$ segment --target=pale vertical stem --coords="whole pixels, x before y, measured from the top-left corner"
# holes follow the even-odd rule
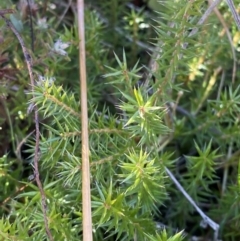
[[[78,0],[77,6],[78,8],[78,29],[80,42],[79,43],[80,72],[80,82],[81,90],[80,88],[81,100],[81,112],[82,134],[82,202],[83,224],[83,241],[92,241],[92,228],[91,205],[90,179],[89,151],[88,127],[88,122],[87,99],[87,92],[86,69],[86,62],[85,45],[84,22],[84,0]]]

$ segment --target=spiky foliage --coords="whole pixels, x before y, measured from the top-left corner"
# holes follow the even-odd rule
[[[206,10],[208,5],[200,1],[183,1],[171,0],[158,3],[163,11],[151,16],[145,11],[126,7],[122,1],[113,0],[109,1],[89,1],[86,10],[86,25],[89,113],[89,130],[91,169],[91,187],[94,236],[94,240],[163,240],[173,241],[188,240],[196,234],[204,238],[211,238],[214,232],[210,229],[206,230],[199,225],[201,218],[194,208],[176,187],[166,173],[167,166],[201,209],[220,225],[220,237],[224,240],[238,240],[240,236],[239,229],[239,167],[239,74],[232,65],[232,52],[236,66],[237,47],[240,40],[230,13],[224,4],[219,8],[229,26],[234,41],[229,43],[222,26],[214,15],[210,16],[205,24],[199,27],[198,34],[189,37],[189,32],[196,27],[197,22]],[[4,40],[11,43],[1,51],[1,61],[7,52],[10,57],[6,67],[2,66],[4,85],[1,89],[1,122],[5,132],[1,136],[0,140],[7,139],[2,148],[4,156],[0,159],[1,183],[1,206],[0,237],[6,240],[46,240],[40,193],[34,182],[31,182],[32,166],[32,159],[34,151],[34,133],[29,138],[33,124],[31,110],[36,103],[41,115],[40,174],[48,203],[48,214],[50,229],[55,240],[82,240],[81,171],[81,132],[77,46],[78,41],[74,16],[66,17],[59,22],[58,14],[67,8],[64,3],[55,2],[57,11],[52,12],[53,2],[46,7],[41,1],[35,1],[43,9],[33,18],[36,24],[47,14],[48,25],[34,25],[36,37],[33,63],[36,82],[34,98],[24,93],[28,92],[28,78],[17,42],[1,20],[1,27],[6,35]],[[20,32],[29,47],[30,43],[24,8],[20,8],[21,17],[18,22],[15,15],[11,17],[13,22]],[[151,56],[152,64],[146,66],[150,59],[148,46],[154,50]],[[56,40],[61,40],[65,47],[56,46]],[[18,71],[18,75],[13,71],[11,76],[7,75],[9,70]],[[5,81],[13,78],[15,82],[9,83]],[[65,27],[60,27],[60,23],[64,23]],[[10,7],[5,4],[2,8]]]

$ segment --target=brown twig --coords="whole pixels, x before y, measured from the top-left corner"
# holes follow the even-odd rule
[[[13,9],[0,9],[0,13],[1,17],[2,15],[14,13],[16,11]]]
[[[0,205],[3,209],[4,208],[4,204],[5,204],[10,200],[11,200],[12,197],[14,197],[21,192],[26,189],[29,185],[29,183],[26,184],[18,189],[16,191],[14,194],[15,195],[11,195],[9,196],[0,203]],[[32,182],[36,179],[34,179],[30,182]]]
[[[86,58],[85,45],[84,22],[84,0],[77,0],[78,16],[78,29],[80,42],[79,45],[80,71],[80,84],[81,88],[80,92],[81,98],[81,105],[82,143],[82,197],[83,229],[83,241],[92,241],[92,226],[91,207],[91,203],[90,180],[90,174],[89,153],[89,149],[88,126],[88,120],[87,97],[87,93],[86,70]]]
[[[39,152],[39,142],[40,138],[39,123],[39,119],[37,106],[35,106],[34,109],[35,126],[35,130],[36,136],[35,135],[36,140],[35,144],[34,163],[34,169],[36,182],[38,186],[41,196],[42,201],[41,202],[42,209],[43,213],[46,232],[48,238],[52,241],[54,240],[50,231],[48,223],[47,212],[47,207],[46,198],[39,175],[39,171],[38,162],[40,157]],[[22,48],[22,49],[27,66],[30,79],[32,94],[34,98],[34,78],[33,74],[31,61],[31,57],[28,51],[25,46],[24,42],[22,38],[11,22],[4,16],[4,10],[0,10],[0,15],[17,38]]]

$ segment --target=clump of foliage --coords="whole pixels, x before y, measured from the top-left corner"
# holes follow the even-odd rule
[[[239,107],[239,57],[240,35],[228,6],[224,3],[219,4],[218,9],[207,18],[204,24],[197,25],[209,5],[203,1],[171,0],[158,3],[162,12],[156,12],[129,4],[130,1],[88,1],[85,12],[89,111],[89,132],[91,168],[91,190],[94,240],[167,240],[172,241],[213,239],[214,235],[223,240],[240,240],[239,223],[240,183],[239,154],[240,142]],[[79,42],[75,18],[76,8],[71,1],[35,1],[30,11],[25,1],[5,2],[0,5],[1,10],[17,6],[17,12],[8,16],[24,40],[28,49],[34,46],[31,52],[36,83],[33,99],[29,92],[29,78],[20,45],[4,21],[0,19],[0,82],[0,132],[1,210],[0,233],[1,240],[47,240],[39,190],[34,181],[33,158],[35,144],[34,119],[30,110],[35,103],[38,107],[41,119],[40,162],[40,176],[47,199],[47,215],[51,232],[55,240],[81,240],[82,235],[81,152],[81,134],[78,57],[77,47]],[[219,225],[220,230],[213,230],[202,218],[173,180],[171,174],[202,211]],[[33,22],[33,36],[29,27],[31,14]],[[189,34],[197,27],[198,31],[193,35]]]

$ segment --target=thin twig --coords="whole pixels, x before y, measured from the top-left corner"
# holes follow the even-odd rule
[[[153,56],[150,61],[149,66],[150,70],[147,78],[145,82],[145,87],[149,86],[149,83],[152,77],[153,73],[157,71],[158,67],[157,61],[160,59],[162,51],[163,42],[161,41],[160,40],[157,44],[157,47],[152,52],[154,53]],[[223,0],[215,0],[207,9],[197,23],[198,26],[202,25],[206,20],[215,7]],[[188,37],[190,37],[197,33],[198,31],[198,27],[196,27],[192,29],[193,30],[189,33]],[[185,49],[188,47],[188,43],[186,41],[183,45],[183,49]],[[170,27],[172,28],[174,25],[174,23],[169,23]],[[169,30],[167,34],[170,35],[170,31]],[[182,58],[182,54],[181,53],[180,58]],[[148,88],[148,92],[151,88],[151,86],[149,90]]]
[[[118,33],[123,36],[128,40],[131,42],[135,42],[139,47],[146,50],[150,52],[154,52],[155,50],[155,48],[151,46],[150,45],[138,40],[136,41],[132,40],[134,39],[119,27],[114,27],[114,30]],[[101,13],[94,8],[96,10],[96,14],[101,22],[107,25],[107,26],[109,25],[109,21],[101,15]]]
[[[21,157],[21,156],[20,152],[21,148],[23,145],[27,140],[34,132],[33,130],[32,132],[30,132],[27,136],[23,138],[19,144],[17,146],[15,153],[19,160],[23,159]]]
[[[226,0],[228,7],[229,7],[233,17],[239,30],[240,30],[240,18],[235,8],[234,4],[232,0]]]
[[[0,14],[1,16],[7,14],[13,13],[16,11],[13,9],[0,9]]]
[[[32,7],[30,3],[30,0],[27,0],[29,11],[30,26],[28,27],[30,27],[31,41],[31,49],[33,53],[34,51],[34,34],[33,27],[32,14],[33,16],[32,11]]]
[[[222,15],[217,8],[214,8],[214,11],[216,15],[221,23],[225,31],[229,41],[231,47],[233,59],[233,64],[232,79],[232,83],[236,82],[235,81],[237,68],[237,59],[234,46],[232,39],[232,37],[227,25]],[[212,0],[208,0],[210,5],[212,2]]]
[[[227,188],[227,183],[229,171],[229,167],[230,166],[226,165],[224,167],[223,179],[222,184],[222,196],[223,196]],[[228,149],[227,157],[226,159],[226,163],[231,158],[233,150],[233,142],[229,137],[229,141],[230,143]]]
[[[44,3],[43,7],[43,11],[42,15],[45,16],[47,11],[48,1],[49,0],[45,0]]]
[[[68,10],[71,6],[72,4],[72,0],[68,0],[68,3],[64,10],[64,11],[60,17],[56,25],[55,24],[55,29],[57,29],[57,28],[60,24],[65,16]]]
[[[29,183],[28,183],[23,186],[16,190],[14,194],[9,196],[3,200],[0,204],[0,207],[4,208],[4,206],[7,202],[11,200],[11,198],[17,197],[15,196],[24,190],[29,186]],[[34,177],[34,179],[29,182],[32,183],[35,179]],[[10,210],[9,211],[10,213]]]
[[[214,1],[213,1],[202,16],[197,23],[198,26],[202,25],[206,20],[210,14],[211,14],[214,9],[222,0],[216,0]],[[196,26],[195,29],[194,27],[190,33],[189,33],[188,37],[190,37],[196,34],[198,30],[198,29]]]
[[[196,25],[199,26],[203,24],[215,8],[222,0],[216,0],[214,1],[213,1],[207,9],[199,20]],[[198,27],[194,27],[191,32],[190,32],[188,36],[189,38],[196,34],[197,33],[199,29]],[[185,42],[183,45],[183,49],[186,49],[188,46],[188,42]],[[182,54],[180,56],[182,59]]]
[[[8,109],[5,103],[5,100],[2,100],[2,98],[0,98],[0,102],[3,107],[5,111],[5,112],[8,122],[10,128],[11,140],[13,147],[14,151],[16,149],[15,144],[14,137],[14,133],[13,129],[12,120]]]
[[[226,73],[224,69],[222,72],[222,73],[220,82],[217,94],[217,101],[221,100],[220,99],[220,96],[222,92],[223,85],[225,80]]]
[[[36,139],[35,143],[34,164],[34,169],[36,181],[37,184],[41,195],[41,203],[44,219],[45,228],[48,238],[52,241],[54,240],[50,231],[48,223],[47,211],[47,207],[46,198],[39,175],[39,171],[38,162],[40,157],[39,152],[40,131],[39,130],[39,119],[37,106],[35,105],[34,109],[35,125],[35,131],[36,135],[35,138]],[[34,97],[34,80],[31,61],[31,57],[28,51],[25,46],[24,42],[22,38],[11,22],[5,17],[3,13],[0,12],[0,16],[3,18],[7,25],[15,35],[17,38],[22,48],[23,53],[25,61],[27,65],[32,91],[33,99]]]
[[[91,203],[90,180],[90,175],[89,152],[89,148],[88,125],[88,118],[87,95],[87,89],[86,62],[85,39],[85,35],[84,30],[85,32],[84,19],[84,0],[77,0],[78,18],[78,29],[80,42],[79,45],[80,71],[80,84],[81,88],[80,92],[81,98],[81,117],[82,137],[82,141],[81,139],[82,145],[82,207],[83,219],[82,217],[83,223],[83,241],[92,241],[93,237],[92,236],[92,226],[91,207]]]
[[[214,231],[214,241],[217,241],[218,239],[219,225],[216,223],[205,214],[197,205],[194,201],[184,189],[181,185],[176,179],[169,169],[166,166],[165,169],[167,173],[171,179],[177,187],[179,190],[191,204],[196,210],[200,215],[202,218],[204,223],[208,224]]]

